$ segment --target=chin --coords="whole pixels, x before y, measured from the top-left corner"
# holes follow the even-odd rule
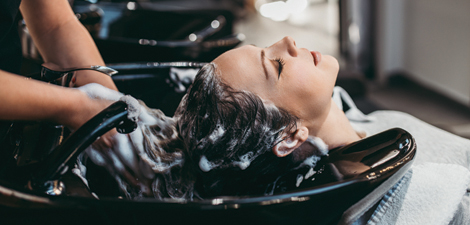
[[[336,80],[338,75],[339,69],[339,64],[336,58],[328,55],[324,57],[328,59],[326,60],[325,61],[325,62],[327,69],[328,76],[331,76],[333,80],[333,83],[335,83]],[[334,84],[332,85],[334,86]]]
[[[337,74],[339,70],[339,64],[338,60],[334,57],[330,55],[326,55],[324,56],[324,60],[327,64],[327,66],[331,68],[331,70],[335,71],[336,73]]]

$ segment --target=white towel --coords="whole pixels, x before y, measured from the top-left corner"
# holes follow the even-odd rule
[[[412,172],[405,175],[404,179],[387,193],[368,222],[368,224],[423,225],[438,225],[449,224],[454,216],[463,197],[469,188],[470,180],[470,171],[466,168],[462,166],[453,164],[431,163],[426,163],[412,167]]]
[[[334,103],[339,107],[339,109],[343,110],[343,104],[347,105],[349,108],[345,113],[346,117],[351,121],[362,122],[368,122],[376,120],[373,116],[369,116],[364,114],[359,110],[350,96],[342,87],[336,86],[335,85],[333,92],[332,98]]]
[[[368,134],[374,134],[395,127],[403,128],[412,134],[417,143],[417,153],[411,170],[384,196],[367,224],[420,224],[470,224],[470,193],[469,189],[470,179],[470,140],[457,136],[426,123],[408,114],[396,111],[377,111],[365,116],[365,117],[355,110],[350,113],[346,113],[354,129],[364,131]],[[350,208],[342,218],[344,224],[365,224],[369,216],[370,201],[375,199],[375,196],[370,194],[362,204],[356,204],[354,208]],[[351,108],[357,108],[351,102],[345,91],[335,87],[333,99],[340,106],[345,103]]]

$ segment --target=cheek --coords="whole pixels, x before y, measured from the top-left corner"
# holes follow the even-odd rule
[[[312,80],[308,79],[302,80],[298,79],[293,82],[285,83],[288,88],[284,89],[284,92],[281,98],[277,99],[283,102],[278,102],[280,106],[286,109],[301,119],[308,119],[321,113],[327,102],[325,97],[327,97],[323,92],[322,88],[316,88],[316,84],[312,84]]]
[[[277,105],[290,110],[295,115],[302,119],[312,118],[316,118],[324,113],[325,109],[328,109],[331,102],[331,98],[336,78],[337,70],[334,63],[337,60],[326,60],[323,67],[310,66],[309,64],[296,65],[296,67],[291,67],[283,79],[279,82],[283,86],[277,90],[283,90],[278,96],[282,98],[277,98],[272,95],[273,99],[281,100],[282,103]]]
[[[298,65],[287,72],[285,76],[281,81],[283,88],[292,99],[298,100],[302,100],[313,101],[318,95],[322,95],[321,93],[325,91],[325,85],[327,81],[324,76],[322,71],[314,67],[304,65]]]
[[[315,73],[310,73],[304,78],[303,82],[300,82],[298,87],[302,87],[298,91],[298,98],[302,103],[303,107],[306,107],[311,116],[322,114],[324,110],[328,108],[329,102],[330,104],[334,85],[334,80],[336,79],[331,79],[330,74],[326,74],[321,71],[316,70]]]

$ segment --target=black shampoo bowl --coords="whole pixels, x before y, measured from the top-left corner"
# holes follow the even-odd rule
[[[104,60],[108,63],[149,61],[164,61],[197,60],[210,61],[222,53],[240,44],[244,39],[244,35],[234,33],[233,28],[237,12],[243,9],[232,1],[209,0],[199,1],[180,1],[102,1],[92,4],[88,1],[75,1],[73,7],[80,20],[91,33]]]
[[[409,133],[399,128],[391,129],[343,147],[331,150],[328,155],[322,158],[317,165],[316,170],[321,171],[302,183],[300,187],[289,187],[270,196],[222,196],[211,199],[188,201],[171,201],[152,199],[128,200],[113,196],[94,198],[88,189],[79,179],[69,172],[62,175],[63,169],[73,164],[73,158],[99,136],[114,126],[119,126],[123,130],[129,132],[133,124],[126,120],[126,105],[122,102],[117,102],[91,120],[61,144],[71,146],[67,163],[56,163],[61,169],[54,168],[67,190],[63,195],[52,196],[35,189],[31,190],[24,186],[32,182],[26,172],[43,177],[42,167],[28,168],[11,168],[0,172],[17,174],[16,180],[8,180],[4,175],[0,183],[1,222],[12,224],[29,224],[33,223],[64,224],[145,224],[149,223],[162,224],[283,224],[335,224],[346,209],[365,196],[388,179],[398,180],[410,166],[416,152],[416,146],[412,137]],[[45,179],[32,176],[37,182]],[[23,183],[18,181],[23,176]]]

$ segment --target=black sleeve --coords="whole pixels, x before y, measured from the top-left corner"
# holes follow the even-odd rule
[[[18,32],[18,17],[19,8],[21,0],[0,0],[0,69],[17,74],[19,75],[22,58],[21,48],[21,44]]]

